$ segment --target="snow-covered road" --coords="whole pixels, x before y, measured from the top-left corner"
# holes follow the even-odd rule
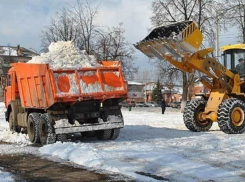
[[[204,132],[200,133],[188,131],[183,123],[182,113],[176,110],[167,109],[165,115],[161,115],[160,108],[134,108],[131,112],[123,108],[123,113],[125,124],[118,139],[114,141],[99,141],[95,139],[82,139],[75,142],[57,143],[39,148],[39,151],[27,149],[29,144],[25,135],[17,134],[13,134],[7,130],[8,125],[3,119],[4,114],[0,114],[0,140],[15,143],[16,147],[22,148],[21,152],[32,152],[40,155],[64,159],[94,170],[103,171],[106,173],[118,173],[126,175],[137,181],[167,181],[192,182],[213,180],[222,182],[245,181],[245,159],[245,140],[244,142],[245,134],[237,135],[227,135],[220,131],[215,122],[210,132]],[[19,152],[13,148],[8,151]],[[3,105],[0,106],[3,112]],[[5,152],[0,149],[0,153]]]

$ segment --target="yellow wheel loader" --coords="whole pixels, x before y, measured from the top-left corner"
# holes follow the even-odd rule
[[[214,58],[208,56],[209,53],[213,52],[213,48],[210,48],[199,50],[201,44],[204,37],[195,22],[191,21],[186,21],[184,22],[180,22],[166,26],[159,27],[152,30],[146,38],[136,44],[135,47],[150,58],[157,58],[164,61],[167,61],[182,71],[190,73],[197,71],[201,72],[204,76],[201,77],[201,81],[206,87],[210,89],[210,93],[201,95],[203,99],[194,99],[185,107],[183,116],[186,127],[191,131],[197,132],[209,130],[214,122],[218,122],[220,129],[224,132],[230,134],[237,134],[245,132],[245,100],[243,75],[239,75],[236,69],[236,59],[245,58],[245,45],[235,46],[225,46],[221,49],[223,52],[223,64]]]

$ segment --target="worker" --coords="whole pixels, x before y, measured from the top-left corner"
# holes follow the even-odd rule
[[[161,102],[162,114],[164,114],[166,106],[165,100],[163,98]]]
[[[245,75],[245,71],[244,60],[243,58],[239,58],[238,61],[239,62],[236,66],[236,68],[235,68],[239,75],[241,76]]]

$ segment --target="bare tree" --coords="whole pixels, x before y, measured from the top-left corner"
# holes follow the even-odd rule
[[[244,43],[245,43],[245,1],[243,0],[232,0],[227,2],[229,11],[226,15],[226,19],[230,20],[232,26],[233,26],[237,27],[240,33],[238,36],[239,40]]]
[[[94,43],[93,41],[96,35],[97,27],[94,22],[96,17],[98,13],[98,6],[94,7],[92,7],[90,3],[86,0],[85,0],[84,4],[81,0],[77,0],[77,2],[76,6],[72,7],[70,11],[73,15],[73,18],[76,23],[77,28],[79,33],[79,37],[77,41],[76,40],[77,46],[81,49],[86,50],[88,54],[89,54],[93,53],[94,49]]]
[[[134,58],[133,53],[134,55],[134,50],[131,46],[126,40],[124,36],[125,31],[122,27],[123,23],[120,23],[118,27],[108,28],[108,31],[98,31],[97,48],[96,50],[97,56],[100,60],[106,60],[104,61],[111,60],[117,60],[121,61],[121,62],[125,75],[127,75],[128,79],[132,79],[134,75],[138,70],[138,68],[134,66],[133,60]]]
[[[55,17],[51,19],[50,25],[45,27],[43,31],[41,33],[41,40],[42,44],[41,45],[44,51],[47,51],[47,49],[51,42],[64,41],[76,40],[78,33],[78,31],[75,25],[75,22],[67,8],[63,8],[62,10],[56,13]]]
[[[135,72],[137,72],[137,68],[135,67],[133,62],[134,56],[134,50],[128,42],[124,36],[125,31],[122,27],[122,23],[116,27],[109,28],[106,30],[99,29],[99,27],[95,24],[95,20],[98,13],[98,6],[93,6],[86,0],[82,1],[78,0],[75,6],[70,5],[66,8],[64,8],[56,14],[55,18],[52,18],[50,25],[45,28],[41,35],[42,43],[42,47],[47,49],[48,45],[52,42],[63,41],[67,41],[72,40],[79,49],[84,50],[89,54],[97,55],[98,60],[117,60],[121,61],[122,66],[126,76],[132,79]]]

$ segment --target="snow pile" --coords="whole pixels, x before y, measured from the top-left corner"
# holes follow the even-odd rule
[[[1,127],[0,132],[0,141],[2,141],[10,143],[14,143],[24,145],[28,145],[32,143],[29,140],[29,139],[28,135],[19,133],[13,132],[8,129],[2,129]]]
[[[11,143],[14,143],[24,145],[32,144],[31,143],[29,140],[29,137],[25,134],[18,133],[14,132],[11,132],[9,129],[9,123],[5,121],[5,116],[4,112],[6,111],[4,104],[5,103],[0,103],[0,141]]]
[[[48,63],[49,64],[51,69],[55,70],[62,69],[79,69],[85,67],[94,67],[101,66],[96,60],[94,56],[92,55],[87,55],[86,51],[82,51],[75,47],[73,42],[71,41],[60,41],[56,42],[52,42],[49,47],[49,52],[45,53],[43,53],[39,56],[36,56],[31,59],[28,63],[39,63],[44,64]]]
[[[3,171],[2,172],[3,168],[1,166],[0,171],[0,177],[1,181],[8,182],[12,182],[16,181],[13,179],[14,177],[11,173]]]

